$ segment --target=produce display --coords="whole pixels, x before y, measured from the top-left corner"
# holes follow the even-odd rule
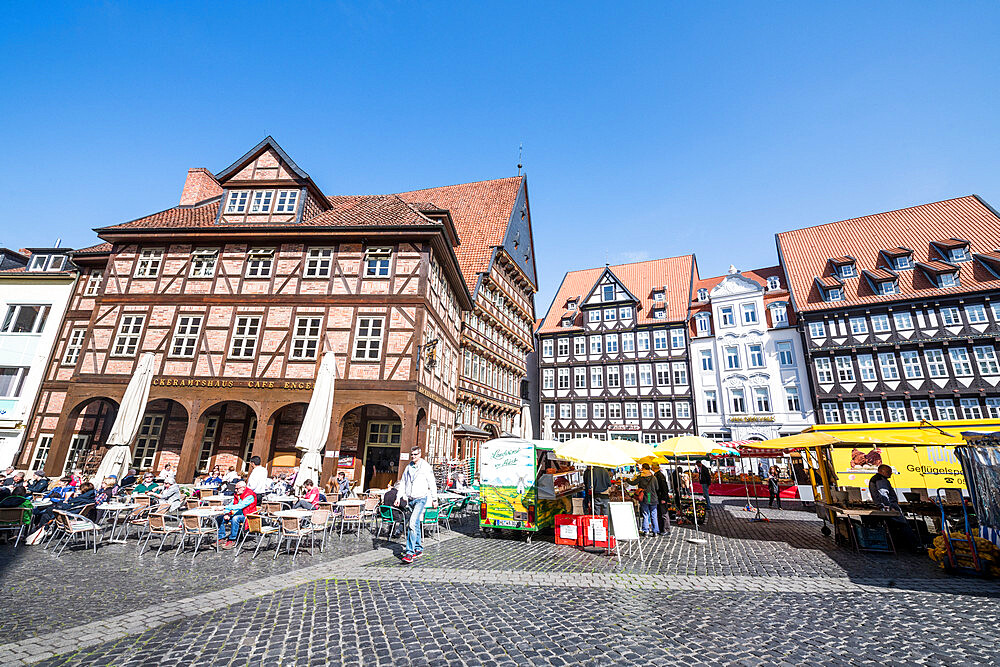
[[[981,537],[973,536],[977,554],[982,565],[987,571],[990,576],[1000,576],[1000,550],[991,542]],[[958,567],[973,569],[975,565],[973,558],[971,546],[965,533],[952,533],[952,547]],[[947,538],[939,534],[933,541],[933,547],[928,549],[928,554],[931,559],[937,562],[944,568],[949,566]]]

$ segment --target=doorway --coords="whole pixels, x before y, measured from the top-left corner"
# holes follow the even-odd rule
[[[365,449],[363,488],[387,488],[398,480],[401,434],[401,423],[397,421],[371,421],[367,423]]]

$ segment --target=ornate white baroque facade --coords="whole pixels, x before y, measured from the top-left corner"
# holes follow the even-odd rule
[[[780,266],[742,273],[731,267],[728,275],[698,281],[692,297],[690,358],[696,401],[697,421],[700,434],[721,441],[762,440],[798,432],[815,421],[806,365],[800,336],[791,319],[793,315],[788,292]]]

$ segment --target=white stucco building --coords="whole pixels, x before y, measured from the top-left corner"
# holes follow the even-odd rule
[[[695,396],[697,424],[701,435],[721,441],[762,440],[798,432],[815,421],[801,338],[794,326],[794,315],[784,277],[780,267],[741,272],[732,267],[726,276],[697,280],[692,294],[690,359]]]
[[[0,468],[11,465],[20,449],[29,419],[77,274],[68,257],[70,250],[66,248],[36,248],[18,251],[0,248],[0,340]]]

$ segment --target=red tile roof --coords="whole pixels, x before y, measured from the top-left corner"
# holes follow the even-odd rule
[[[765,288],[763,299],[765,306],[775,302],[789,301],[789,292],[784,274],[780,266],[775,266],[759,269],[739,272],[742,276],[757,282]],[[700,301],[697,297],[698,290],[703,288],[710,291],[730,274],[696,280],[692,292],[692,301],[690,311],[691,315],[701,312],[712,313],[711,301]],[[779,277],[780,288],[775,290],[766,290],[768,279],[772,277]],[[792,324],[795,322],[794,315],[789,307],[789,317]],[[696,334],[695,324],[692,320],[692,335]]]
[[[883,268],[876,268],[872,269],[864,269],[862,272],[876,282],[893,281],[897,279],[897,274]]]
[[[803,311],[844,308],[846,306],[899,301],[920,297],[965,293],[987,289],[1000,289],[1000,280],[978,260],[960,263],[960,284],[952,287],[939,288],[931,282],[922,270],[899,271],[898,294],[882,296],[874,292],[866,278],[845,278],[844,301],[826,304],[814,282],[816,276],[830,276],[829,258],[848,249],[857,259],[857,268],[872,270],[884,267],[881,250],[912,247],[914,260],[924,262],[941,259],[931,243],[953,237],[970,240],[972,253],[990,252],[1000,248],[1000,219],[983,201],[974,195],[780,233],[777,237],[778,248],[787,273],[797,309]]]
[[[582,300],[589,293],[605,270],[609,270],[639,301],[636,323],[640,325],[686,321],[688,303],[690,298],[694,264],[694,255],[683,256],[573,271],[567,273],[539,329],[539,333],[550,333],[576,330],[559,326],[565,307],[566,301],[574,296]],[[654,319],[650,316],[654,303],[652,295],[654,288],[661,288],[666,285],[666,318]],[[582,328],[582,315],[577,309],[575,325]]]
[[[111,243],[103,242],[96,245],[76,250],[72,254],[92,254],[106,253],[111,251],[113,247]]]
[[[831,275],[829,276],[817,277],[818,282],[825,288],[830,288],[841,287],[843,284],[840,278]]]
[[[950,263],[938,260],[929,260],[931,261],[917,263],[920,267],[935,273],[950,273],[958,270],[958,266]]]

